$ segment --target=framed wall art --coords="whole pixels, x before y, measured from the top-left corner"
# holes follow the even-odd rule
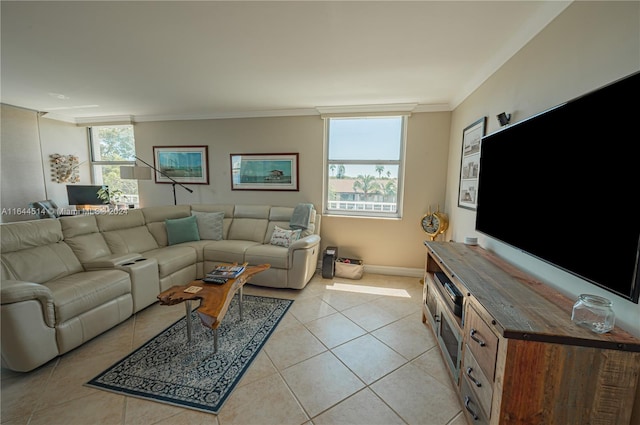
[[[299,191],[298,164],[298,153],[280,153],[276,154],[230,154],[231,174],[231,186],[232,190],[262,190],[285,191]]]
[[[480,167],[480,159],[481,139],[485,134],[486,118],[485,116],[463,129],[463,133],[460,177],[459,185],[458,206],[462,208],[476,210],[477,205],[478,185],[478,179]]]
[[[188,184],[209,184],[208,161],[208,146],[153,146],[154,155],[155,177],[155,183],[167,183],[172,184],[172,179],[179,183]]]

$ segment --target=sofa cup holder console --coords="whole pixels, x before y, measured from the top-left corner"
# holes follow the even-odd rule
[[[156,301],[156,297],[160,290],[160,286],[158,272],[158,264],[156,259],[139,258],[116,266],[116,268],[125,271],[130,275],[134,304],[134,313],[148,306]]]
[[[130,266],[143,261],[147,261],[147,259],[145,258],[140,258],[132,261],[128,262],[125,263],[120,265],[121,267],[124,266]]]

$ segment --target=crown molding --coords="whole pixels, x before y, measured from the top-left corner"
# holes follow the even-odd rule
[[[182,115],[142,115],[138,116],[126,115],[94,117],[80,117],[76,118],[53,112],[43,112],[42,117],[74,124],[78,126],[105,125],[120,125],[147,122],[227,119],[260,118],[300,116],[333,116],[364,115],[368,114],[377,115],[392,114],[397,115],[424,112],[436,112],[451,111],[449,104],[426,104],[408,103],[406,104],[386,104],[364,105],[334,106],[328,106],[312,108],[288,109],[219,113],[188,114]]]
[[[273,117],[298,116],[319,115],[315,109],[285,109],[283,110],[273,110],[255,111],[239,112],[217,113],[198,114],[176,115],[158,115],[134,116],[134,122],[172,121],[181,120],[198,120],[221,119],[231,119]]]
[[[414,111],[418,104],[414,103],[405,103],[403,104],[380,104],[360,105],[328,106],[316,107],[316,110],[323,116],[351,114],[363,114],[372,113],[376,114],[385,113],[392,113],[409,114]]]
[[[418,104],[413,111],[414,113],[425,112],[449,112],[454,109],[448,104]]]
[[[48,112],[39,112],[40,116],[40,117],[53,120],[60,121],[73,124],[77,124],[76,118],[67,116],[61,114]]]
[[[76,118],[76,124],[79,126],[104,125],[123,125],[132,124],[134,121],[133,116],[127,115],[122,115],[118,116],[86,117]]]

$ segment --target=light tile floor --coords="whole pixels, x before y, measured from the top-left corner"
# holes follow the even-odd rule
[[[285,290],[245,286],[245,294],[271,296],[296,300],[223,407],[219,416],[88,388],[83,384],[173,323],[184,314],[184,307],[152,305],[99,337],[29,373],[21,374],[2,369],[0,423],[28,425],[156,424],[261,425],[275,424],[321,425],[356,424],[465,425],[466,421],[433,334],[421,321],[422,286],[418,278],[367,274],[361,280],[323,279],[318,272],[304,290]]]

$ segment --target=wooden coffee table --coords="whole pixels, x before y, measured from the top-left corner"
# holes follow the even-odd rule
[[[201,280],[195,280],[187,285],[171,287],[157,296],[161,305],[173,305],[185,302],[188,341],[191,341],[191,331],[192,327],[191,318],[191,301],[198,299],[202,300],[196,311],[203,325],[214,330],[214,354],[218,348],[218,335],[217,330],[228,309],[234,294],[239,290],[239,299],[240,319],[242,319],[242,308],[243,286],[254,275],[270,268],[270,263],[254,266],[248,266],[236,279],[230,279],[224,284],[205,283]],[[194,287],[203,288],[193,293],[184,290]]]

